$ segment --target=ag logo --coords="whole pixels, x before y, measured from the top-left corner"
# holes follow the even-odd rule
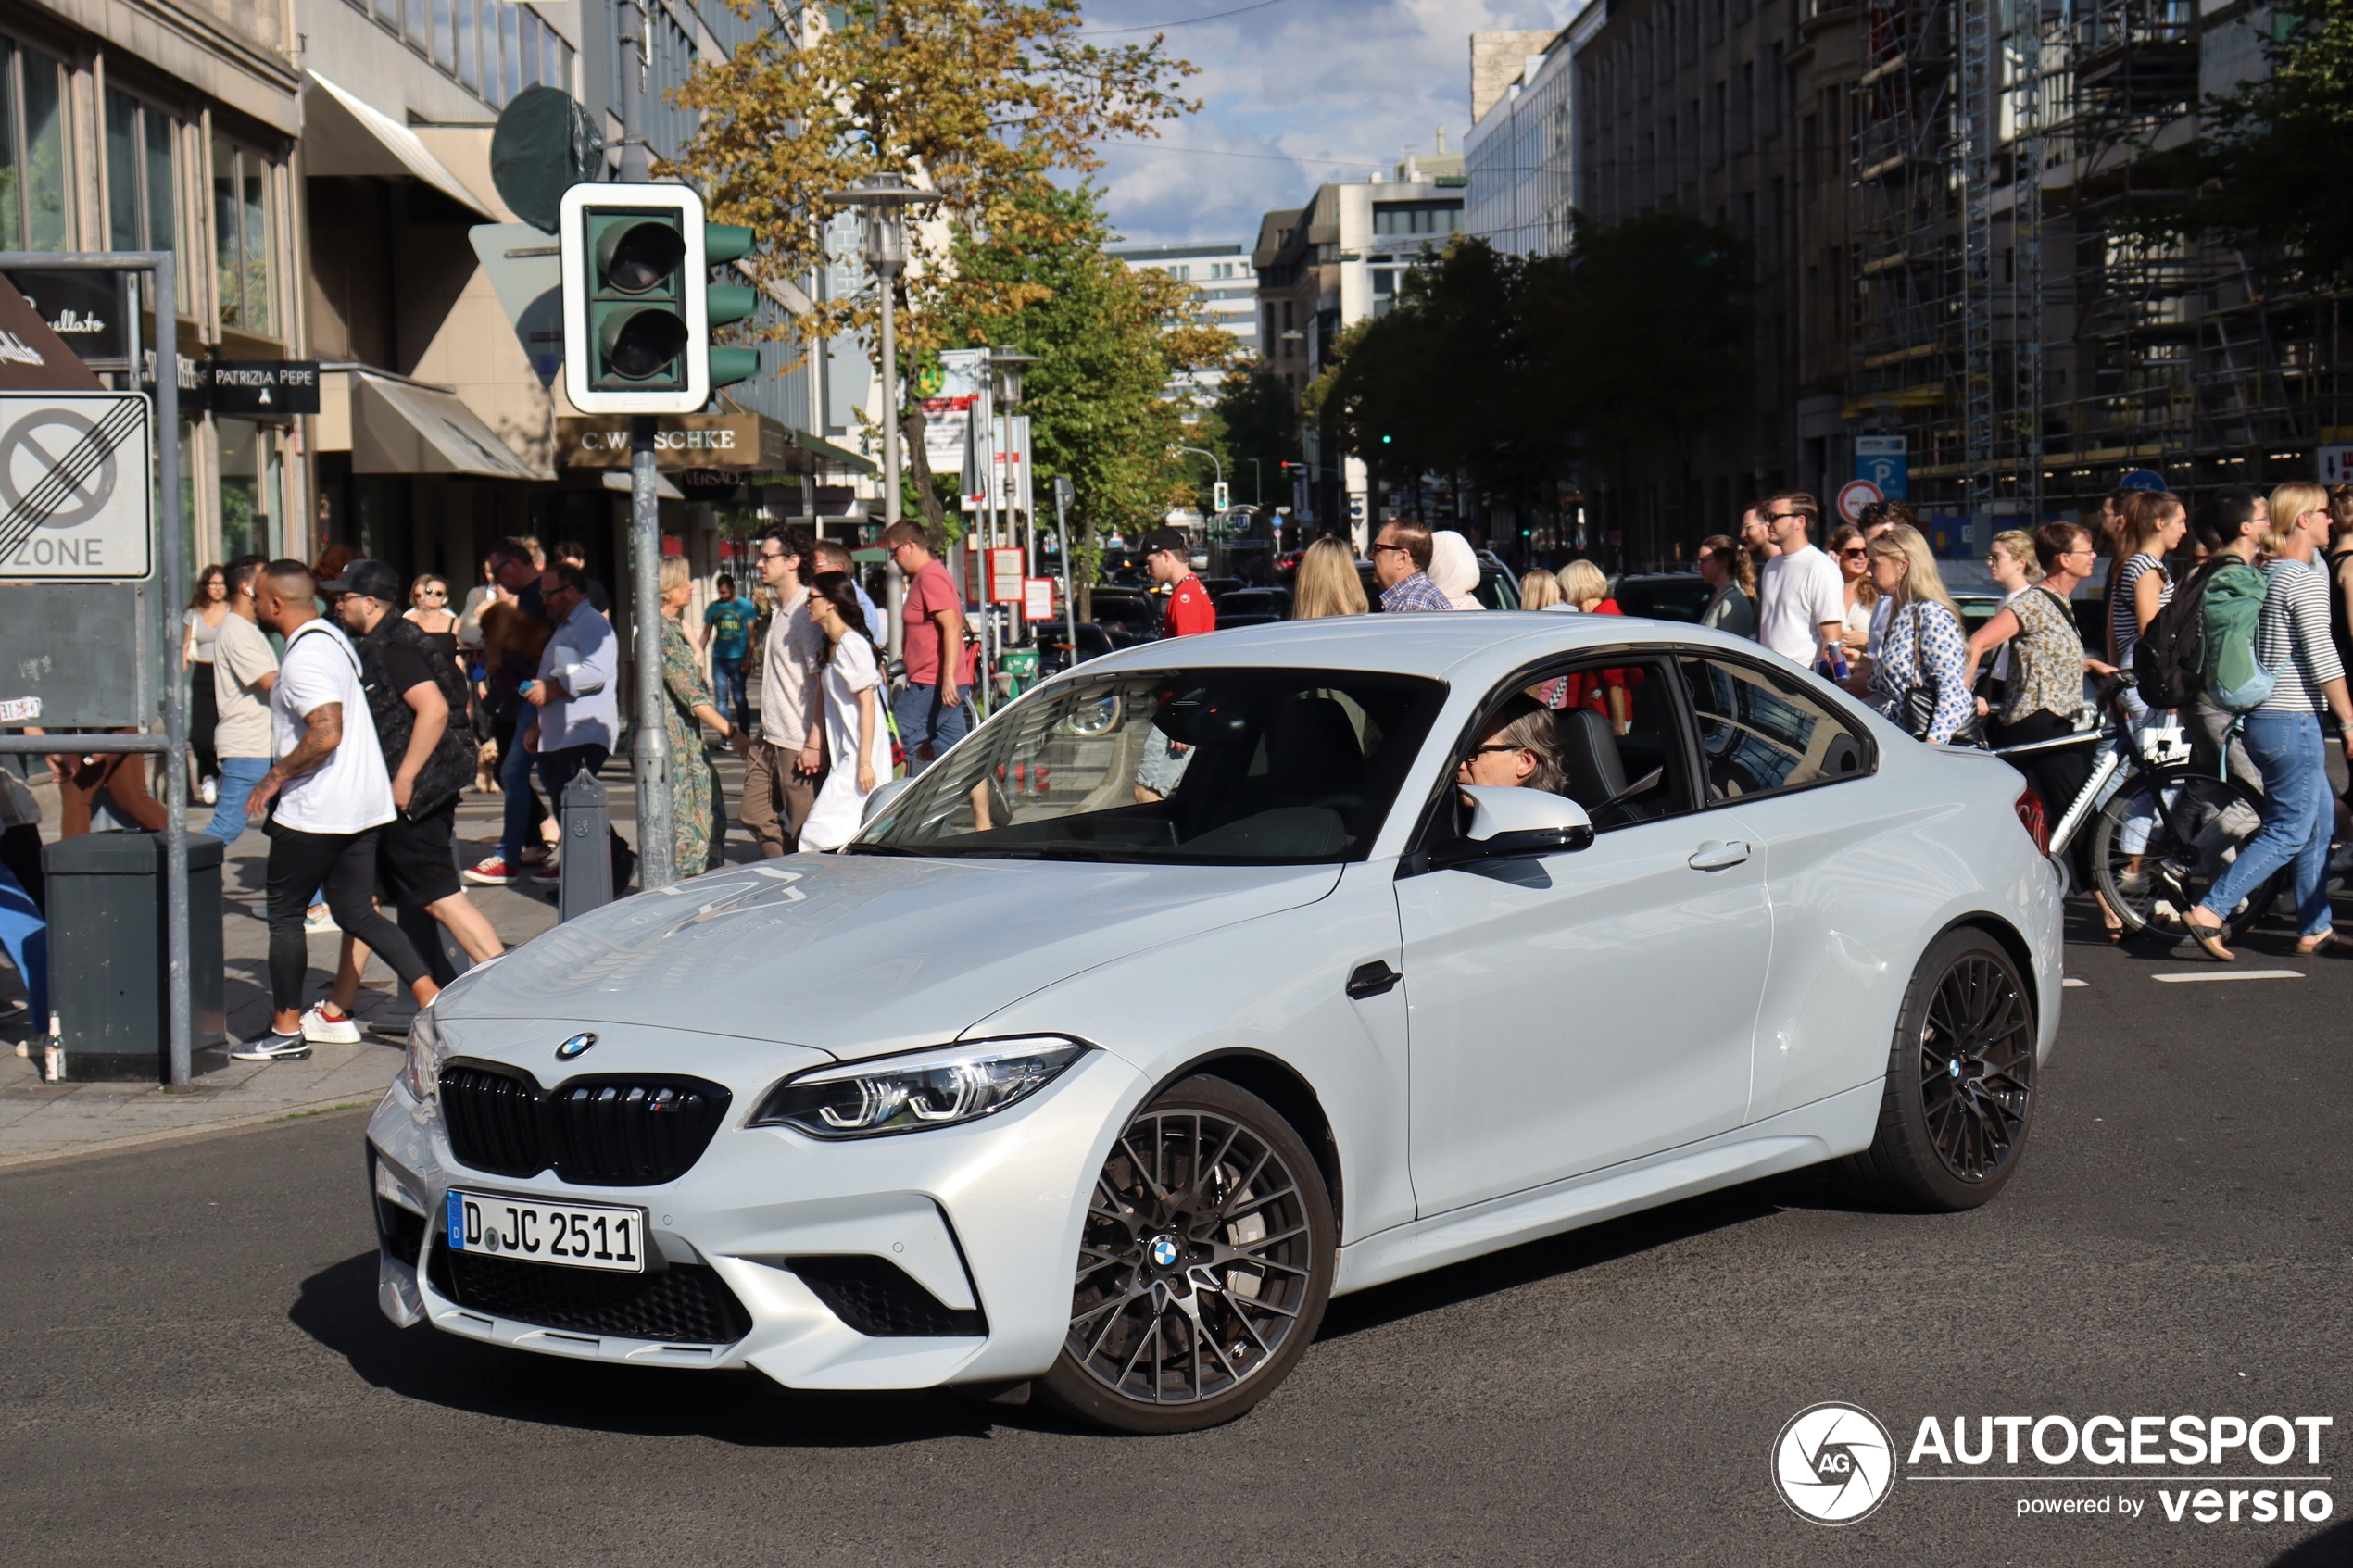
[[[1826,1402],[1807,1408],[1787,1422],[1775,1442],[1772,1458],[1774,1477],[1780,1497],[1793,1511],[1811,1522],[1834,1526],[1848,1524],[1869,1516],[1884,1499],[1894,1481],[1893,1441],[1886,1428],[1869,1412],[1846,1403]]]

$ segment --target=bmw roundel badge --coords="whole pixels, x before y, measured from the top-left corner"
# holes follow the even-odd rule
[[[567,1038],[556,1049],[555,1054],[558,1060],[568,1061],[576,1059],[597,1043],[598,1035],[592,1032],[584,1032]]]

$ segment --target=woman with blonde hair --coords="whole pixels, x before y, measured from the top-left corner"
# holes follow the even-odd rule
[[[1350,549],[1336,539],[1328,536],[1314,540],[1303,554],[1294,574],[1291,620],[1298,621],[1369,613],[1369,602]]]
[[[1522,577],[1519,583],[1520,608],[1525,610],[1541,611],[1561,608],[1564,602],[1558,581],[1551,572],[1540,569],[1530,571]]]
[[[664,557],[659,571],[663,677],[668,700],[662,709],[669,751],[673,819],[673,860],[674,874],[682,878],[699,875],[722,863],[724,797],[715,762],[700,729],[706,724],[724,740],[733,740],[733,727],[719,711],[697,658],[680,624],[693,590],[691,569],[684,557]]]
[[[1567,563],[1555,573],[1564,604],[1574,610],[1589,613],[1620,613],[1609,598],[1607,578],[1592,560],[1580,558]]]
[[[1913,527],[1897,523],[1867,546],[1875,587],[1893,604],[1880,655],[1868,682],[1868,699],[1884,716],[1929,744],[1948,744],[1975,713],[1966,673],[1968,659],[1961,621],[1925,538]]]

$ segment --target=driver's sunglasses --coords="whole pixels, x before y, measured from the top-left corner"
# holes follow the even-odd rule
[[[1507,743],[1491,743],[1472,748],[1469,755],[1476,756],[1495,753],[1508,753],[1533,749],[1523,745]]]

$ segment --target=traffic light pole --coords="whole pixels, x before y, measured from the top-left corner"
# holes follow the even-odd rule
[[[629,529],[637,714],[632,761],[635,789],[639,887],[646,892],[666,887],[676,879],[673,859],[673,817],[664,702],[659,583],[661,539],[655,453],[656,416],[631,415],[631,516]],[[618,42],[621,56],[620,105],[623,128],[620,173],[623,182],[641,182],[650,180],[649,160],[642,129],[641,49],[646,19],[638,0],[623,0],[618,8]]]

